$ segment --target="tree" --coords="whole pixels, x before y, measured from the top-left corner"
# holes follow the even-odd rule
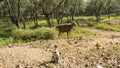
[[[63,17],[67,17],[68,20],[74,20],[74,15],[75,17],[76,13],[80,13],[78,12],[83,11],[83,3],[82,5],[83,1],[84,0],[65,0],[61,5],[58,9],[57,7],[57,10],[55,12],[56,18],[58,22],[58,24],[63,22],[62,21]]]
[[[39,8],[40,0],[28,0],[29,4],[30,3],[29,7],[28,12],[31,12],[31,18],[33,18],[35,26],[36,28],[38,25],[38,16]]]
[[[12,0],[11,1],[7,0],[6,1],[8,5],[9,11],[8,10],[9,14],[9,15],[13,23],[14,24],[18,27],[16,28],[20,28],[19,21],[20,23],[20,13],[21,15],[20,10],[20,2],[21,0],[14,1]],[[16,8],[16,6],[17,6],[17,7]],[[16,12],[16,10],[17,10],[17,11]]]
[[[119,13],[120,9],[119,5],[120,7],[120,3],[119,0],[89,0],[89,2],[86,8],[86,10],[87,14],[91,15],[95,15],[96,17],[96,21],[98,21],[99,20],[101,15],[103,14],[107,14],[109,19],[112,13],[115,13],[113,14]]]
[[[59,8],[64,1],[65,0],[41,0],[40,3],[41,1],[40,5],[42,10],[42,13],[45,17],[47,21],[49,27],[51,27],[50,16],[51,16],[53,12],[55,12],[56,9]]]
[[[119,6],[119,1],[117,0],[106,0],[105,12],[108,16],[108,18],[110,18],[112,13],[119,12],[120,6],[119,8],[120,4]]]
[[[77,6],[79,2],[77,2],[82,0],[71,0],[70,3],[71,3],[70,6],[71,4],[70,9],[71,20],[72,20],[73,22],[74,18],[76,12]]]
[[[96,19],[97,22],[100,18],[100,17],[104,11],[105,3],[105,1],[103,0],[90,0],[90,2],[87,6],[87,11],[91,12],[92,15],[95,15]]]

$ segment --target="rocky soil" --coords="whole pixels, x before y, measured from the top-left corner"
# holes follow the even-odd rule
[[[120,32],[116,32],[99,30],[92,28],[91,29],[94,33],[93,35],[82,37],[65,39],[51,40],[41,40],[33,42],[30,42],[22,44],[16,45],[18,44],[12,44],[7,47],[1,48],[0,51],[0,68],[120,68]],[[54,45],[56,45],[58,46],[58,50],[60,53],[60,59],[58,64],[54,64],[50,62],[51,60],[52,55],[52,51],[54,47]]]

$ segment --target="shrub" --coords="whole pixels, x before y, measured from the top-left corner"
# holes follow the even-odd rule
[[[47,28],[43,27],[42,28],[35,30],[35,35],[37,38],[38,39],[54,39],[56,36],[55,30],[54,32],[51,28]]]
[[[35,40],[35,36],[34,38],[35,34],[34,31],[30,30],[14,30],[12,33],[13,38],[14,36],[15,41],[19,40],[26,41],[31,41]]]
[[[27,30],[29,29],[23,30],[19,29],[21,30],[15,30],[12,32],[12,36],[13,36],[15,41],[22,40],[20,41],[25,41],[25,42],[38,40],[43,39],[54,39],[55,37],[55,33],[51,28],[47,28],[43,27],[42,28],[33,30]]]

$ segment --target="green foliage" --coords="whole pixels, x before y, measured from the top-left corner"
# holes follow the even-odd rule
[[[59,31],[55,30],[55,28],[57,24],[56,20],[54,18],[53,20],[53,24],[52,28],[48,28],[47,25],[46,21],[45,20],[39,21],[39,24],[37,28],[33,28],[34,23],[32,22],[31,21],[26,23],[27,27],[26,29],[16,29],[14,25],[11,25],[11,23],[8,24],[3,22],[0,22],[2,25],[0,25],[1,29],[0,30],[0,37],[3,37],[1,38],[0,39],[1,45],[0,43],[1,47],[2,45],[6,45],[10,43],[20,43],[25,42],[38,40],[43,39],[57,39],[58,37],[57,38],[58,34],[58,32]],[[74,27],[76,28],[72,29],[71,34],[70,32],[70,37],[79,37],[83,35],[88,35],[92,33],[91,31],[85,28]],[[64,34],[62,34],[61,38],[65,38],[67,37],[65,32]],[[64,18],[63,22],[64,24],[67,20],[68,19]],[[78,19],[82,17],[80,17],[75,17],[75,19]]]
[[[79,37],[84,35],[88,35],[92,34],[92,30],[91,32],[90,30],[86,28],[81,28],[77,27],[75,28],[74,28],[72,33],[70,33],[74,36],[72,37],[77,37],[75,36]]]
[[[20,40],[23,41],[21,40],[26,41],[31,41],[35,39],[34,36],[34,34],[35,36],[34,31],[30,30],[25,30],[19,29],[21,30],[16,29],[18,30],[14,30],[12,33],[12,35],[15,40],[16,41]]]
[[[120,25],[109,25],[105,23],[95,23],[93,22],[88,25],[98,28],[99,29],[100,29],[112,31],[120,31]]]
[[[120,31],[120,25],[110,25],[103,23],[98,23],[98,25],[97,23],[95,27],[99,29],[101,29],[113,31]]]
[[[5,21],[9,19],[1,19],[0,22],[1,26],[0,24],[0,37],[6,38],[11,37],[11,33],[13,29],[15,29],[14,25],[12,25],[12,23],[8,21],[7,22]]]
[[[50,28],[48,28],[42,27],[42,28],[35,30],[35,36],[39,39],[54,39],[56,36],[56,34],[54,30]]]
[[[116,21],[117,20],[119,20],[119,17],[113,17],[109,19],[105,16],[100,18],[102,19],[100,20],[97,22],[96,22],[94,17],[92,18],[91,19],[89,25],[90,26],[100,29],[112,31],[120,31],[120,25],[119,24],[113,25],[107,24],[106,21],[109,21],[114,24]],[[114,22],[114,20],[115,20],[115,21]]]
[[[41,28],[32,30],[26,29],[27,30],[18,29],[20,30],[15,30],[12,32],[12,36],[13,36],[15,40],[19,40],[27,42],[27,41],[31,41],[43,39],[54,39],[56,34],[55,33],[51,28],[47,28],[43,27]]]
[[[2,47],[9,44],[13,42],[13,38],[11,37],[7,38],[0,38],[0,47]]]

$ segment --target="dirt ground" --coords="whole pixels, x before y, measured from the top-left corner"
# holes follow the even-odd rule
[[[51,40],[41,40],[33,42],[30,42],[18,45],[14,44],[12,44],[7,47],[1,48],[0,51],[0,68],[101,68],[99,67],[108,68],[120,68],[120,32],[116,32],[100,30],[92,28],[90,28],[94,33],[93,35],[82,37],[65,39]],[[51,60],[52,54],[51,50],[52,52],[54,45],[56,45],[58,46],[58,50],[60,53],[60,59],[58,64],[54,64],[50,62]]]

